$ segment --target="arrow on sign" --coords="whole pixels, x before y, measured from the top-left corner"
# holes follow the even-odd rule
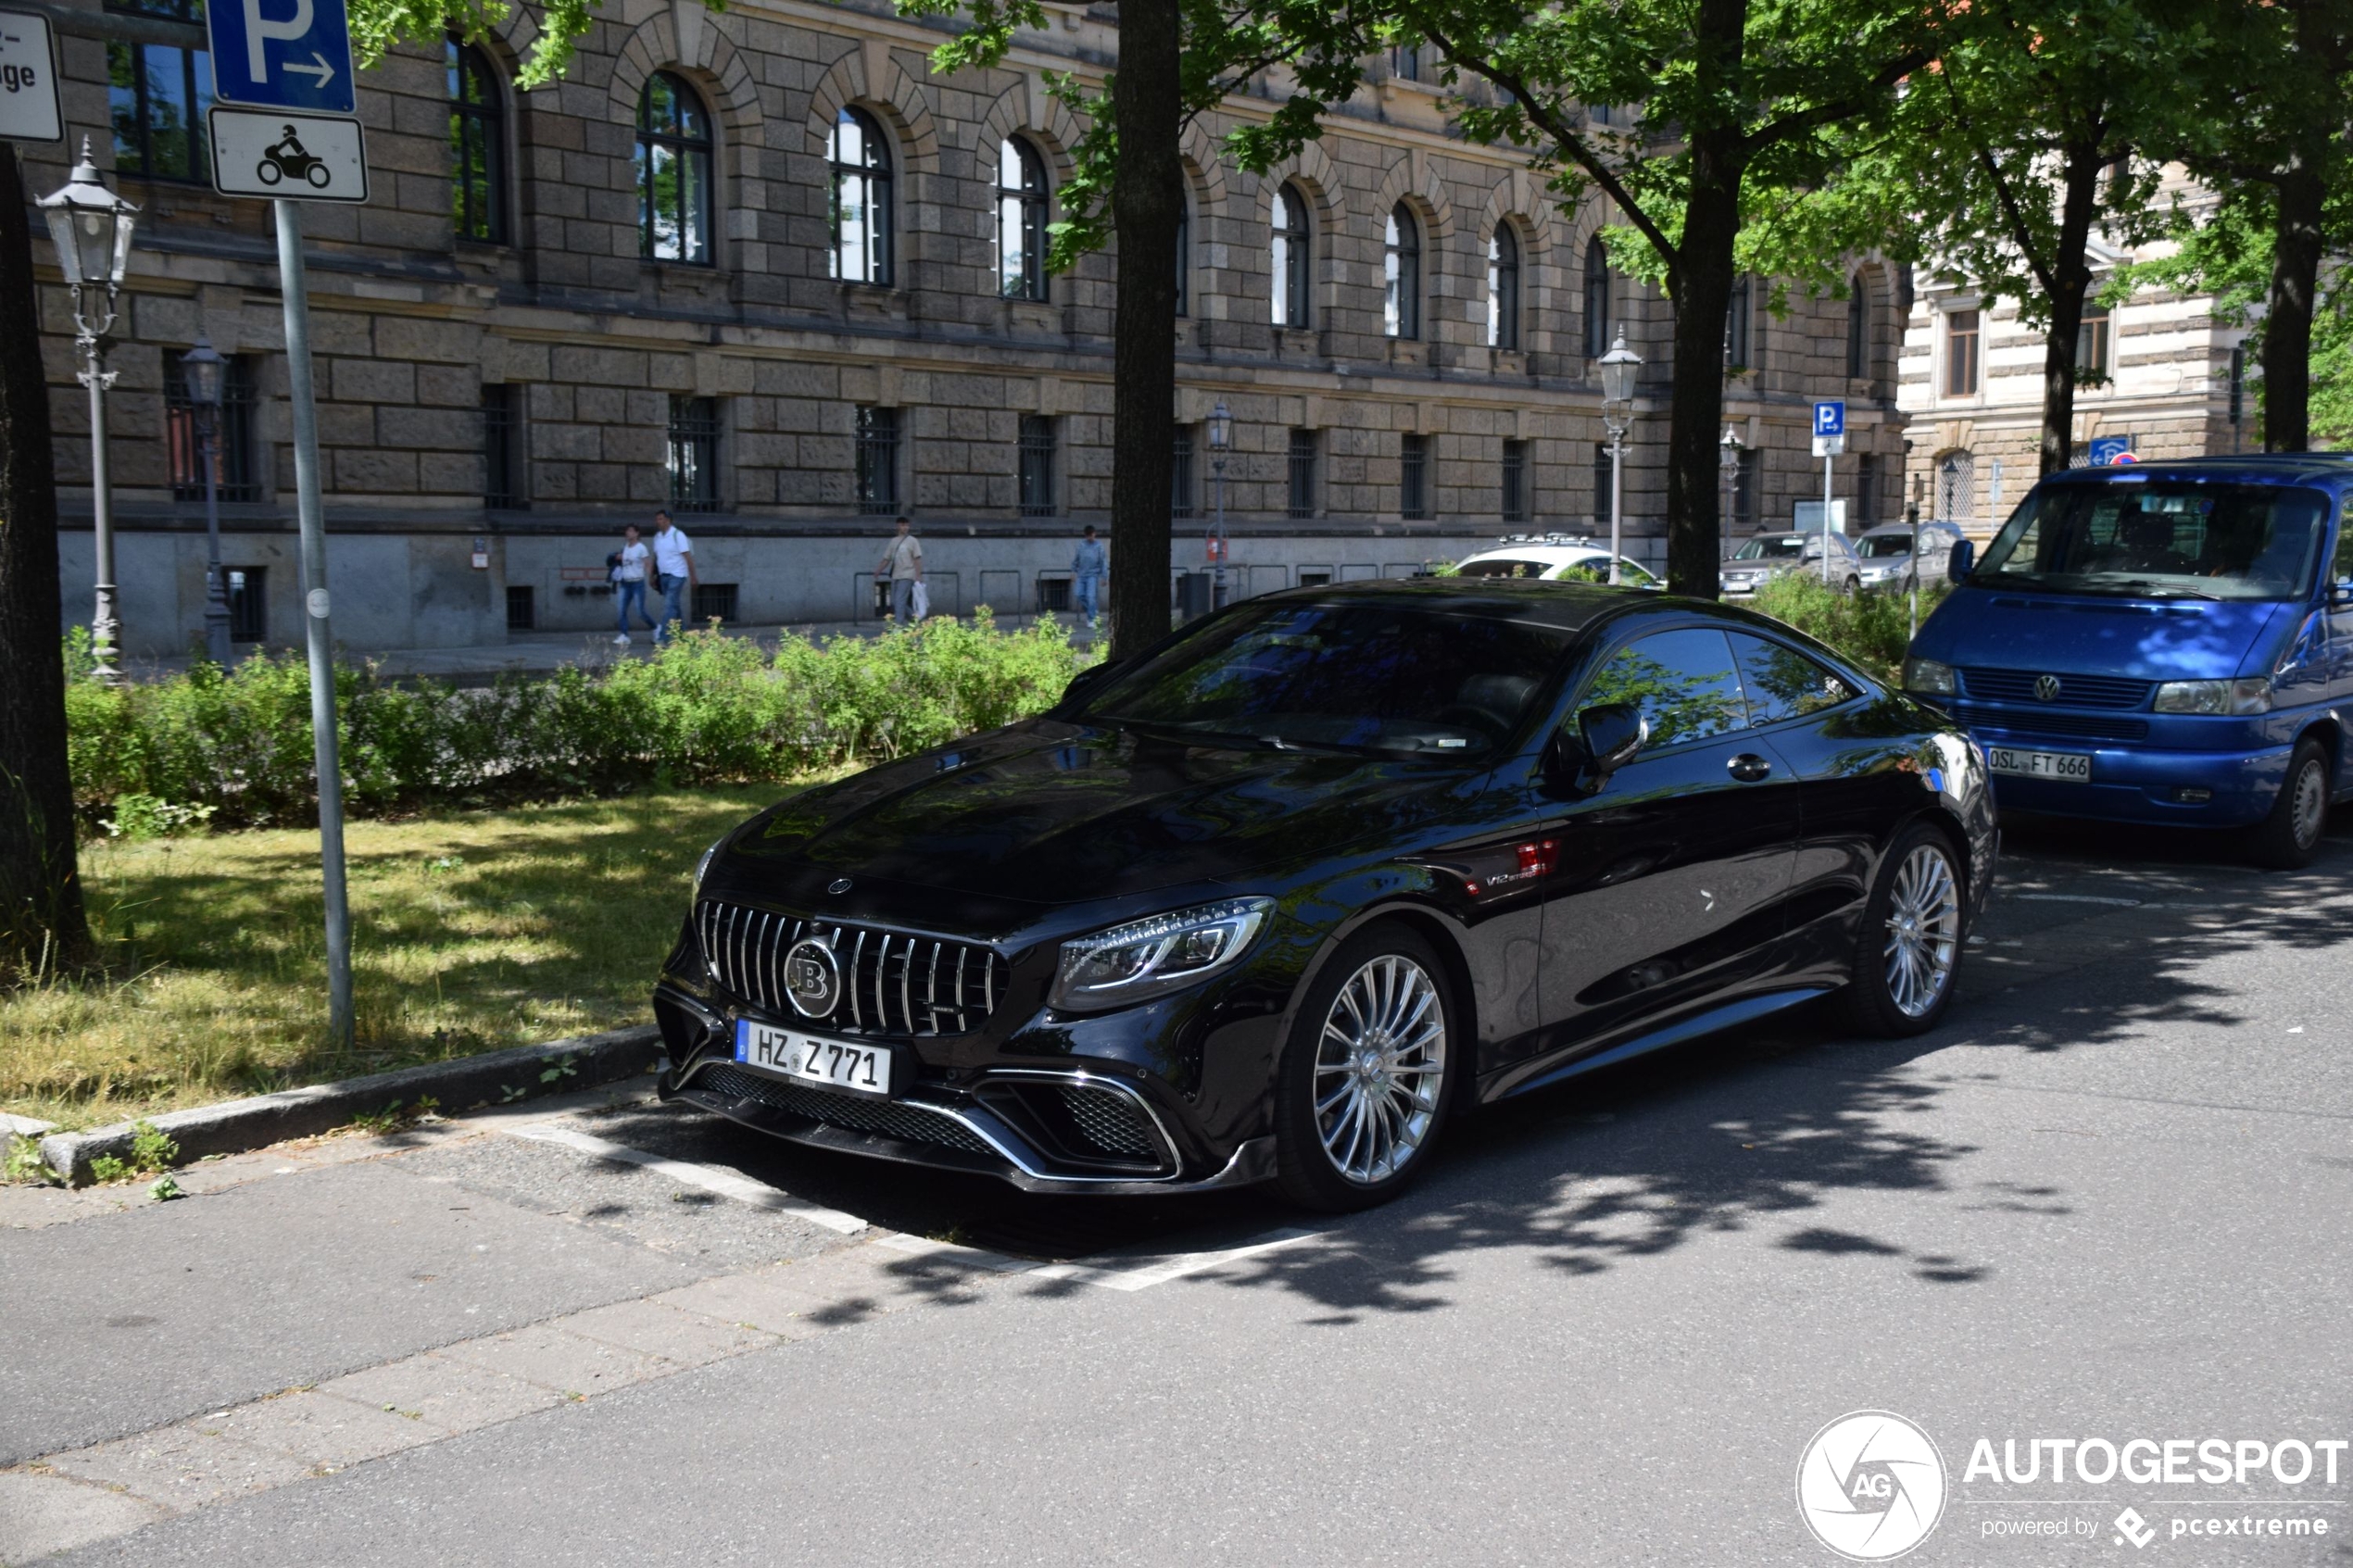
[[[288,62],[282,68],[285,72],[305,74],[314,76],[316,87],[322,91],[336,74],[322,54],[314,50],[313,59],[316,65],[304,65]]]

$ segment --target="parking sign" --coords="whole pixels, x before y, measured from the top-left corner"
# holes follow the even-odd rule
[[[2132,447],[2133,440],[2129,434],[2094,437],[2089,444],[2088,458],[2091,466],[2110,466],[2133,460]]]
[[[1844,433],[1844,400],[1828,400],[1815,402],[1813,433],[1817,436],[1843,436]]]
[[[269,107],[350,116],[356,109],[356,92],[345,0],[216,0],[206,7],[216,94],[220,100]]]

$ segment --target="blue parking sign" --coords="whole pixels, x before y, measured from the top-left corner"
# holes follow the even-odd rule
[[[2133,440],[2130,435],[2095,437],[2089,442],[2088,458],[2091,466],[2113,466],[2121,461],[2131,461]]]
[[[1844,434],[1844,400],[1830,400],[1814,403],[1813,433],[1818,436],[1836,436]]]
[[[220,100],[267,107],[348,115],[356,110],[355,82],[345,0],[212,0],[206,7],[216,94]]]

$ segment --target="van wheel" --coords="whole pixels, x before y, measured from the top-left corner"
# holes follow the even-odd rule
[[[2274,806],[2266,819],[2250,833],[2247,848],[2248,858],[2258,864],[2273,869],[2291,870],[2306,867],[2316,858],[2326,822],[2332,783],[2326,752],[2318,740],[2308,735],[2296,746]]]

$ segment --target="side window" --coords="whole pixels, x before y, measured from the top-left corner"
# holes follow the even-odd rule
[[[1649,723],[1649,749],[1656,749],[1709,737],[1745,727],[1748,721],[1741,683],[1725,633],[1711,627],[1655,633],[1623,647],[1602,667],[1580,699],[1579,708],[1624,702],[1637,703]]]
[[[1729,634],[1738,660],[1752,724],[1764,725],[1810,714],[1843,703],[1856,694],[1846,681],[1811,657],[1776,642],[1745,633],[1734,633]]]
[[[2353,580],[2353,508],[2340,502],[2339,507],[2338,533],[2331,576],[2332,583]]]

